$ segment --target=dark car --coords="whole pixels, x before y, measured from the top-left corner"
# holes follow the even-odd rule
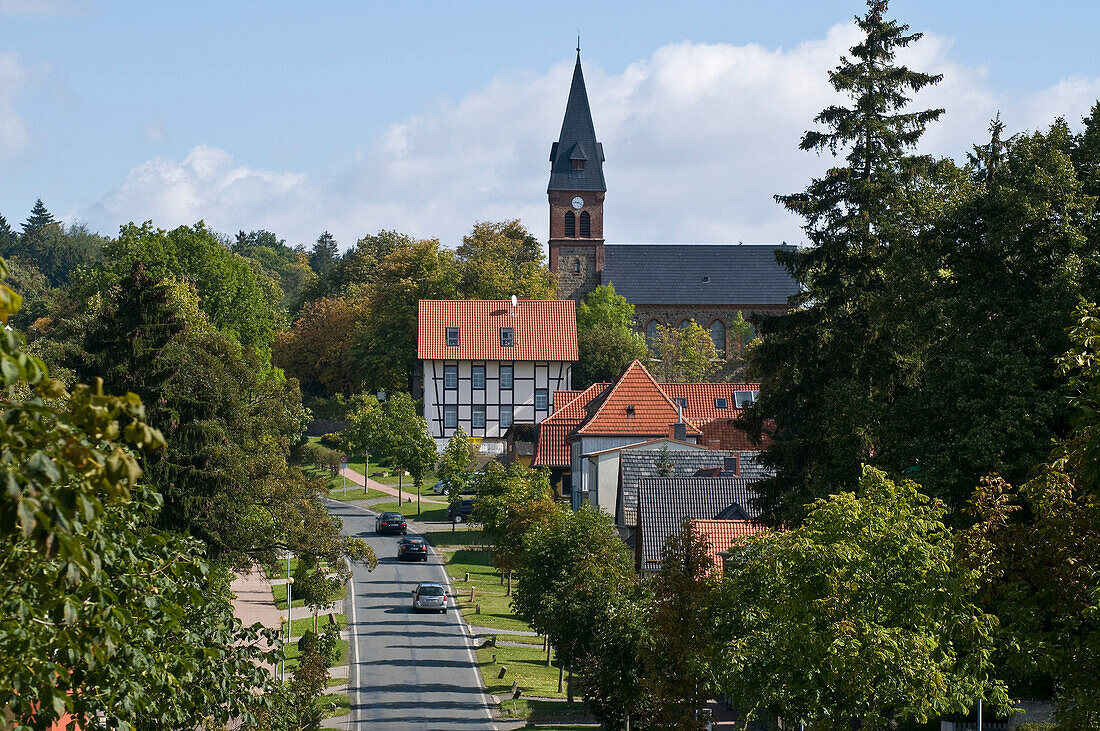
[[[391,533],[405,535],[407,532],[407,523],[403,515],[393,512],[388,512],[380,514],[376,519],[376,533],[381,534]]]
[[[417,537],[407,537],[399,541],[397,551],[397,560],[402,560],[406,559],[427,561],[428,557],[428,545],[424,538]]]
[[[450,505],[448,509],[448,517],[451,522],[456,523],[462,523],[468,521],[473,511],[473,507],[474,501],[469,499],[463,499],[454,504]]]

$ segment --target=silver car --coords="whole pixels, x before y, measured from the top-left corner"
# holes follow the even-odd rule
[[[444,586],[438,583],[422,582],[412,591],[413,597],[413,612],[432,610],[447,613],[447,594]]]

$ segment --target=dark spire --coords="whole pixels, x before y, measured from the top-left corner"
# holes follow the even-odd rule
[[[577,58],[559,140],[552,147],[550,158],[552,165],[548,190],[583,191],[606,191],[602,167],[604,159],[602,144],[597,141],[583,77],[580,58],[580,40],[578,36]]]

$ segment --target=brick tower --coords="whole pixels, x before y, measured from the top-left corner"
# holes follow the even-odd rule
[[[584,82],[579,49],[559,140],[553,144],[550,154],[551,169],[548,191],[550,217],[549,266],[558,279],[558,298],[580,300],[600,283],[604,262],[603,205],[606,189],[602,166],[604,159],[602,144],[597,141]]]

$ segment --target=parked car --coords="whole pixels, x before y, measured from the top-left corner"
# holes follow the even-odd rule
[[[397,551],[397,560],[409,559],[416,560],[427,561],[429,552],[427,543],[425,539],[420,537],[405,537],[399,541]]]
[[[446,480],[439,480],[433,485],[432,489],[435,494],[440,495],[448,493],[449,485]]]
[[[442,584],[428,582],[422,582],[412,591],[413,599],[413,611],[436,610],[442,613],[447,613],[447,592]]]
[[[468,521],[473,511],[474,500],[469,499],[463,499],[449,506],[448,511],[448,517],[451,522],[456,523],[462,523]]]
[[[407,522],[402,514],[394,512],[387,512],[379,515],[376,519],[376,533],[380,534],[393,533],[404,535],[407,533]]]

